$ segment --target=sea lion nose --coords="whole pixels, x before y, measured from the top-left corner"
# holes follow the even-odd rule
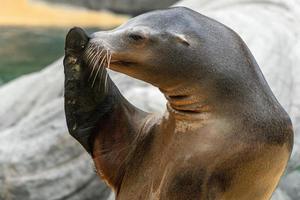
[[[70,29],[66,37],[65,48],[66,51],[70,51],[75,53],[79,53],[83,51],[88,43],[88,42],[90,38],[86,32],[81,28],[77,27],[73,27],[75,28]]]

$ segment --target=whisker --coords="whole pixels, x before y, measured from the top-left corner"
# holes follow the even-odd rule
[[[93,44],[89,44],[89,45],[86,51],[85,52],[85,56],[86,56],[88,61],[90,61],[90,60],[95,52],[95,48],[94,50],[95,45]]]
[[[103,74],[105,74],[105,70],[106,72],[105,67],[104,65],[107,58],[105,55],[105,58],[103,62],[102,64],[101,62],[101,69],[100,76],[100,80],[98,89],[100,90],[101,89],[101,85],[103,80]]]
[[[106,80],[107,70],[105,70],[105,67],[107,66],[108,56],[109,52],[110,51],[106,50],[106,56],[105,54],[106,59],[106,63],[104,64],[107,65],[103,67],[103,69],[101,73],[101,79],[103,74],[105,75],[104,84],[104,91],[106,91]]]
[[[100,69],[102,65],[103,61],[104,62],[105,57],[104,55],[99,66],[98,67],[97,71],[94,77],[93,84],[92,82],[92,87],[93,87],[97,77]],[[101,58],[101,57],[100,56],[100,58]],[[99,58],[99,60],[100,60],[100,59]],[[99,62],[99,61],[98,60],[98,62]]]
[[[99,92],[100,91],[103,78],[102,78],[104,73],[106,73],[105,66],[104,67],[104,63],[105,62],[101,63],[101,69],[100,76],[100,80],[98,88]],[[107,57],[108,51],[106,48],[106,52],[104,56],[105,56],[105,60],[107,61]]]
[[[108,56],[107,63],[107,69],[109,69],[111,60],[111,56],[112,56],[110,52],[108,50],[107,53],[107,58]],[[106,71],[105,84],[105,92],[109,91],[108,90],[107,83],[108,75],[108,71]]]
[[[90,63],[90,65],[92,68],[93,69],[90,73],[88,80],[90,81],[91,77],[93,76],[94,72],[96,66],[99,61],[100,57],[101,59],[101,54],[100,56],[97,52],[93,57]]]
[[[93,88],[96,82],[97,78],[99,78],[99,82],[98,89],[99,91],[104,80],[104,87],[105,91],[104,92],[106,93],[108,89],[108,72],[105,68],[109,69],[112,56],[111,52],[107,49],[103,48],[100,46],[96,44],[90,43],[87,49],[84,53],[87,63],[90,66],[91,70],[88,79],[88,81],[92,81],[91,86]]]
[[[101,86],[103,78],[102,78],[104,73],[105,75],[107,73],[105,69],[104,63],[104,61],[102,66],[101,64],[101,69],[100,76],[101,82],[99,82],[99,87],[98,88],[100,91],[101,87]],[[107,61],[108,50],[106,50],[105,59]],[[105,85],[104,86],[105,88]]]
[[[96,64],[94,64],[92,70],[88,79],[89,81],[92,76],[94,72]],[[101,53],[96,54],[95,58],[97,55],[97,57],[101,57],[101,55],[103,51],[103,49],[99,52]]]
[[[91,58],[90,62],[91,60],[91,64],[94,64],[95,59],[96,60],[98,53],[96,49],[93,49],[93,51],[91,55],[92,55]]]
[[[97,59],[94,63],[93,67],[95,68],[98,67],[96,71],[95,69],[95,72],[94,79],[93,79],[91,87],[94,87],[94,84],[98,75],[99,67],[99,61],[104,58],[101,57],[97,57]]]
[[[98,64],[100,59],[101,59],[101,55],[102,51],[100,53],[99,48],[99,47],[94,46],[93,53],[93,59],[92,57],[90,65],[93,66],[93,70],[92,70],[88,79],[89,81],[92,77],[96,66]],[[97,50],[95,49],[96,47],[97,49]]]
[[[87,62],[89,66],[90,64],[90,67],[93,63],[93,59],[94,60],[97,53],[96,51],[93,50],[95,49],[89,51],[89,55],[87,57]]]

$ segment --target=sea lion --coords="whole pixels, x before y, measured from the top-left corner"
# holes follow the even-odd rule
[[[240,37],[234,31],[222,24],[187,8],[176,7],[170,9],[154,11],[135,17],[114,30],[96,32],[89,36],[80,28],[72,28],[66,38],[66,43],[64,64],[65,68],[65,106],[67,123],[70,132],[92,156],[99,176],[115,191],[118,200],[150,199],[174,200],[215,199],[264,200],[270,198],[288,162],[293,147],[293,131],[290,119],[271,91],[250,51]],[[135,107],[124,98],[108,75],[106,67],[149,83],[159,88],[168,101],[165,113],[161,115],[147,113]]]

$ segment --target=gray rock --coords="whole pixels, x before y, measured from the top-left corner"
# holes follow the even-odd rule
[[[74,6],[78,6],[90,9],[99,10],[106,9],[120,13],[131,14],[135,15],[152,10],[164,8],[166,8],[174,3],[178,1],[179,0],[33,0],[36,1],[40,1],[59,4],[64,4]]]
[[[91,160],[78,143],[73,140],[68,134],[65,123],[62,92],[63,74],[61,59],[44,70],[38,73],[22,77],[0,88],[1,102],[0,100],[1,111],[0,118],[1,122],[0,131],[0,199],[22,200],[63,199],[102,199],[107,197],[110,192],[94,173]]]
[[[107,199],[108,200],[115,200],[115,193],[114,195],[113,191]]]
[[[277,189],[273,194],[271,200],[291,200],[291,199],[285,192],[280,189]]]
[[[299,169],[287,174],[282,180],[280,185],[282,189],[282,190],[286,191],[286,193],[290,195],[291,199],[296,200],[296,199],[298,200],[300,196],[300,167]]]

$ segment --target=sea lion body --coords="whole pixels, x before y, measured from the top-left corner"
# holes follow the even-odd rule
[[[70,132],[85,148],[92,156],[99,176],[106,181],[116,193],[116,198],[121,200],[146,199],[178,200],[197,199],[261,199],[269,199],[286,167],[292,149],[293,135],[291,121],[272,93],[250,51],[237,34],[225,26],[213,20],[191,10],[181,7],[147,13],[132,19],[127,23],[111,31],[94,33],[90,38],[79,28],[72,29],[67,36],[66,45],[65,69],[66,77],[65,87],[66,115]],[[159,88],[168,100],[166,112],[162,115],[152,114],[141,111],[126,101],[107,75],[105,67],[118,71],[147,82]]]

